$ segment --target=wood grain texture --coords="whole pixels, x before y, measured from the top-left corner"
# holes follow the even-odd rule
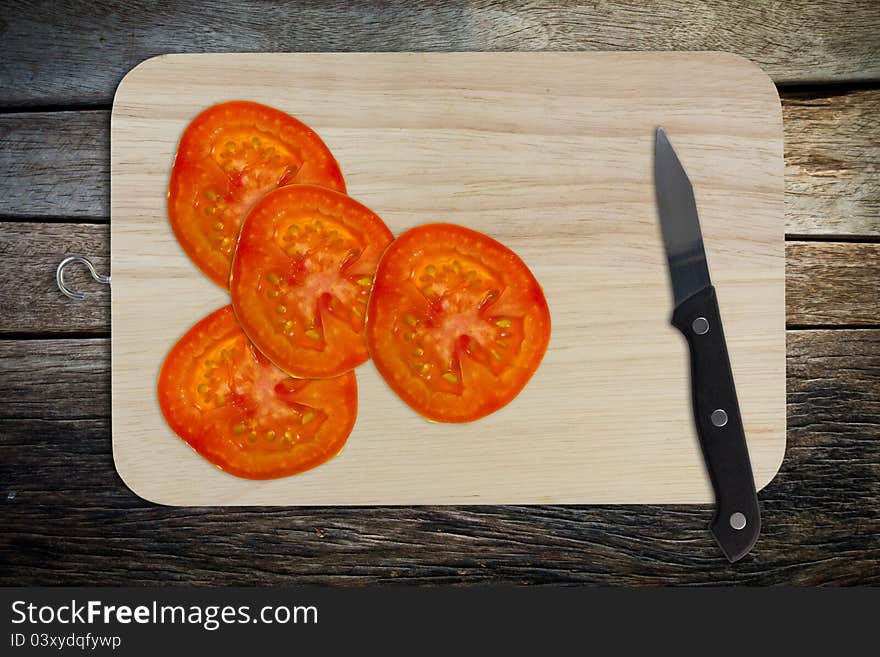
[[[795,235],[880,236],[880,114],[880,90],[875,88],[796,93],[783,95],[786,165],[786,232]]]
[[[85,339],[37,340],[0,340],[0,360],[4,377],[4,401],[2,419],[38,419],[48,421],[75,422],[77,418],[108,418],[110,414],[109,399],[109,339],[103,338]]]
[[[787,322],[793,325],[860,325],[877,326],[880,322],[880,244],[796,242],[789,242],[786,246],[787,261],[786,278]]]
[[[880,150],[880,121],[872,120],[880,111],[880,89],[852,89],[832,92],[781,92],[785,141],[785,230],[788,235],[880,236],[880,174],[877,167]],[[37,220],[82,218],[91,221],[109,220],[109,111],[0,114],[0,218],[16,217]]]
[[[65,269],[65,281],[71,289],[83,292],[87,298],[80,302],[71,301],[58,290],[54,274],[59,263],[66,255],[78,253],[89,257],[100,274],[109,273],[109,225],[65,223],[35,223],[7,222],[0,224],[0,297],[3,301],[3,308],[0,314],[0,335],[22,333],[45,335],[79,333],[110,333],[110,288],[93,281],[85,267],[75,266]]]
[[[91,256],[100,272],[109,272],[109,226],[100,224],[16,222],[0,223],[0,296],[4,300],[7,311],[0,315],[0,336],[37,334],[62,338],[72,333],[93,334],[110,334],[110,301],[108,288],[93,282],[84,269],[73,267],[66,278],[73,287],[91,296],[83,302],[72,302],[57,292],[54,279],[54,271],[63,254],[80,251]],[[876,325],[880,316],[880,296],[877,292],[880,268],[877,244],[850,242],[814,242],[792,241],[785,244],[786,278],[786,322],[789,327]]]
[[[819,1],[758,3],[720,0],[665,0],[648,4],[633,0],[601,2],[478,1],[449,3],[438,0],[351,3],[345,2],[243,3],[218,0],[195,3],[177,0],[159,4],[109,1],[95,2],[13,0],[4,4],[4,16],[0,24],[0,61],[5,62],[4,83],[0,89],[0,107],[42,104],[109,103],[118,82],[129,69],[153,55],[177,52],[459,51],[516,50],[716,50],[734,52],[756,61],[779,84],[880,78],[880,9],[874,0]]]
[[[713,499],[694,427],[685,344],[668,322],[672,304],[666,259],[658,233],[652,163],[656,126],[665,126],[697,190],[702,230],[720,303],[757,488],[770,481],[783,457],[785,434],[783,183],[781,110],[774,85],[762,71],[744,59],[724,53],[506,53],[354,54],[168,55],[140,64],[118,87],[111,122],[111,212],[113,435],[116,466],[128,485],[146,499],[167,504],[429,504],[705,502]],[[175,438],[158,409],[154,378],[171,345],[202,316],[228,302],[228,295],[198,272],[180,247],[165,217],[169,166],[182,131],[200,110],[228,97],[246,97],[291,111],[319,133],[341,164],[349,194],[378,213],[396,235],[427,220],[452,221],[494,236],[524,259],[542,285],[554,320],[550,346],[535,376],[511,404],[478,422],[452,426],[426,422],[392,394],[370,362],[357,370],[360,414],[342,455],[307,473],[257,484],[219,472]],[[628,422],[634,398],[650,421],[634,433]]]
[[[413,583],[424,584],[535,583],[581,583],[631,585],[706,584],[880,585],[880,388],[880,330],[813,330],[788,332],[788,446],[781,472],[760,495],[764,521],[762,536],[752,554],[734,566],[722,558],[707,530],[711,508],[690,506],[565,506],[261,508],[172,508],[152,505],[134,496],[115,475],[110,444],[109,340],[0,341],[0,362],[11,402],[0,406],[0,584],[234,584],[265,585]]]
[[[102,111],[80,111],[76,112],[43,112],[20,114],[0,114],[0,216],[7,218],[40,217],[90,219],[106,218],[109,214],[109,113]]]

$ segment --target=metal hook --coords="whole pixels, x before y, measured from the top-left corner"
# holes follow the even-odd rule
[[[86,265],[93,279],[99,283],[110,284],[111,280],[110,276],[99,275],[96,271],[92,262],[87,258],[80,255],[75,254],[65,257],[59,264],[56,271],[56,283],[60,291],[66,296],[75,300],[84,300],[85,294],[81,292],[70,290],[65,283],[64,278],[64,270],[67,265],[76,262]]]

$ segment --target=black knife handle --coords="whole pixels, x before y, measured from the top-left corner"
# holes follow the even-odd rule
[[[702,450],[716,498],[716,514],[709,528],[730,561],[736,561],[746,555],[757,540],[760,530],[760,512],[731,368],[714,287],[710,285],[682,301],[673,312],[672,323],[685,337],[689,345],[690,353],[693,412]]]

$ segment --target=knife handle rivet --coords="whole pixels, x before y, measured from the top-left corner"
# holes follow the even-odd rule
[[[698,335],[702,335],[706,334],[709,330],[709,323],[706,318],[701,316],[695,319],[692,324],[692,330]]]
[[[735,512],[729,517],[729,522],[731,526],[734,530],[741,530],[745,528],[747,524],[746,516],[740,512]]]
[[[712,424],[716,427],[723,427],[727,424],[728,420],[728,416],[726,412],[722,409],[716,409],[711,413],[710,418]]]

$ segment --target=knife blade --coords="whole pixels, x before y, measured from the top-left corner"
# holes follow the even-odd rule
[[[663,128],[659,127],[656,133],[655,158],[655,189],[662,236],[666,252],[674,301],[671,323],[683,334],[689,346],[693,413],[699,441],[716,500],[716,510],[709,529],[730,562],[738,561],[749,552],[757,540],[761,526],[759,506],[715,289],[711,282],[692,185]]]

